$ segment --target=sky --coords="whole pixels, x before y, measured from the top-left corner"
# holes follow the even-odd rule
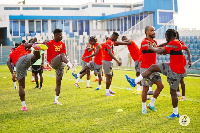
[[[200,6],[200,0],[178,0],[178,14],[175,14],[174,17],[175,25],[177,25],[179,29],[180,28],[191,28],[189,29],[195,28],[199,30],[200,30],[200,16],[199,18],[200,9],[199,4]],[[64,5],[79,5],[84,4],[90,2],[95,2],[95,0],[26,0],[26,5]],[[139,2],[144,0],[104,0],[106,4],[107,3],[134,3]],[[22,1],[20,0],[0,0],[0,4],[18,4],[19,1]],[[100,1],[102,0],[97,0]]]

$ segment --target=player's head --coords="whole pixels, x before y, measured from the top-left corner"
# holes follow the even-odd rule
[[[176,37],[176,31],[173,29],[168,29],[165,34],[166,41],[169,42],[175,39]]]
[[[20,44],[21,43],[15,43],[15,48],[17,48]]]
[[[33,43],[33,39],[31,39],[30,38],[29,43]]]
[[[23,45],[25,42],[26,44],[26,40],[22,40]]]
[[[37,38],[35,36],[33,39],[34,44],[36,41],[37,43]]]
[[[106,37],[106,42],[109,38],[110,37]]]
[[[122,41],[127,40],[128,40],[126,36],[123,36],[122,39]]]
[[[146,37],[153,38],[151,39],[155,38],[155,28],[152,26],[147,26],[146,25],[145,30]]]
[[[62,29],[55,29],[53,33],[54,35],[54,40],[57,41],[61,41],[62,39]]]
[[[180,40],[179,39],[179,34],[177,30],[176,32],[176,39]]]
[[[89,40],[89,42],[91,45],[95,45],[97,41],[97,39],[93,36],[91,36]]]
[[[112,40],[115,41],[118,39],[119,35],[117,32],[113,32],[113,33],[111,37]]]

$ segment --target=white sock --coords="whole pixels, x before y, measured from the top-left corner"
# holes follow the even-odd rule
[[[106,93],[110,93],[108,88],[107,90],[106,88]]]
[[[142,102],[142,110],[146,109],[146,102]]]
[[[111,86],[110,84],[109,90],[113,91],[111,90]]]
[[[156,98],[152,97],[151,99],[150,106],[154,106],[154,105]]]
[[[80,79],[79,77],[75,83],[79,83]]]
[[[98,76],[94,76],[96,77],[97,80],[98,78]]]
[[[140,86],[140,90],[143,91],[143,86]]]
[[[98,85],[98,88],[101,88],[101,85]]]
[[[102,76],[102,81],[104,78],[104,76]]]
[[[40,81],[40,76],[38,74],[38,81]]]
[[[182,98],[185,98],[185,96],[182,96]]]
[[[140,77],[139,75],[135,80],[136,85],[139,81],[140,82],[143,78],[142,75],[140,73]]]
[[[152,86],[150,86],[149,89],[149,91],[152,91]]]
[[[90,80],[87,80],[87,86],[90,86]]]
[[[58,101],[59,96],[56,96],[55,94],[55,102],[59,102]]]
[[[147,95],[147,99],[151,98],[149,97],[151,96]]]
[[[32,76],[32,80],[34,80],[34,76]]]
[[[137,84],[137,91],[140,91],[141,89],[140,84]]]
[[[77,75],[78,79],[80,77],[80,73],[78,73]]]
[[[174,108],[173,107],[173,112],[176,116],[178,113],[178,107]]]
[[[90,75],[93,75],[94,73],[94,71],[92,71],[91,70]]]
[[[21,101],[23,107],[25,107],[26,106],[25,101]]]
[[[17,88],[16,83],[17,82],[12,82],[14,83],[14,87],[15,85]]]

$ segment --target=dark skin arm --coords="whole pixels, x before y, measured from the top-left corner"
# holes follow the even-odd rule
[[[100,49],[100,45],[97,45],[95,53],[89,56],[84,57],[83,59],[89,58],[94,56],[97,55]]]
[[[131,40],[128,40],[124,41],[120,41],[122,42],[118,41],[115,41],[115,46],[124,45],[130,45],[131,44]]]
[[[191,67],[192,63],[191,58],[191,54],[189,49],[188,48],[184,49],[187,51],[189,62],[188,63],[189,69]]]
[[[11,61],[12,61],[9,55],[7,62],[7,65],[12,75],[12,80],[15,81],[16,81],[16,77],[15,73],[12,68]]]
[[[164,47],[154,47],[151,43],[148,47],[148,49],[155,52],[155,53],[162,54],[166,54],[167,52]]]
[[[111,58],[115,60],[120,67],[121,63],[121,62],[116,59],[111,50],[112,49],[108,49],[108,54],[109,54]]]
[[[159,45],[159,47],[163,47],[167,45],[169,43],[167,42],[164,43]]]
[[[41,68],[43,68],[44,62],[44,52],[42,55],[42,59]]]

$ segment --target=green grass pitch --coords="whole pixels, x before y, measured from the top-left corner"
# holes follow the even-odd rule
[[[37,89],[33,89],[36,84],[31,82],[31,72],[28,72],[28,76],[26,78],[26,87],[25,91],[26,95],[26,103],[28,110],[26,113],[21,111],[22,106],[18,94],[18,89],[14,90],[13,84],[11,80],[11,75],[6,65],[0,65],[0,132],[58,132],[75,132],[73,133],[90,132],[98,133],[105,132],[173,132],[200,132],[200,77],[193,77],[189,76],[185,78],[186,88],[186,101],[178,102],[179,111],[180,115],[188,115],[190,118],[190,124],[187,126],[180,126],[178,118],[170,119],[165,118],[166,116],[171,115],[172,111],[171,99],[168,85],[166,77],[162,75],[162,79],[165,87],[156,101],[155,104],[157,112],[152,112],[151,110],[147,110],[149,114],[141,114],[141,96],[132,93],[136,88],[131,88],[123,75],[127,74],[132,77],[135,77],[135,72],[133,71],[114,70],[114,75],[111,88],[118,93],[112,97],[105,97],[105,82],[102,83],[102,90],[94,91],[97,86],[97,82],[93,82],[95,78],[92,75],[91,82],[91,86],[94,88],[86,88],[86,77],[82,78],[84,82],[80,82],[81,88],[76,88],[74,84],[75,80],[71,74],[71,70],[64,74],[59,102],[63,104],[62,106],[53,104],[55,95],[55,74],[54,70],[50,71],[45,71],[43,75],[44,79],[43,88],[42,90]],[[153,84],[153,91],[157,87]],[[122,112],[117,112],[118,109],[122,109]],[[76,70],[80,70],[79,66]],[[148,104],[151,101],[147,101]]]

